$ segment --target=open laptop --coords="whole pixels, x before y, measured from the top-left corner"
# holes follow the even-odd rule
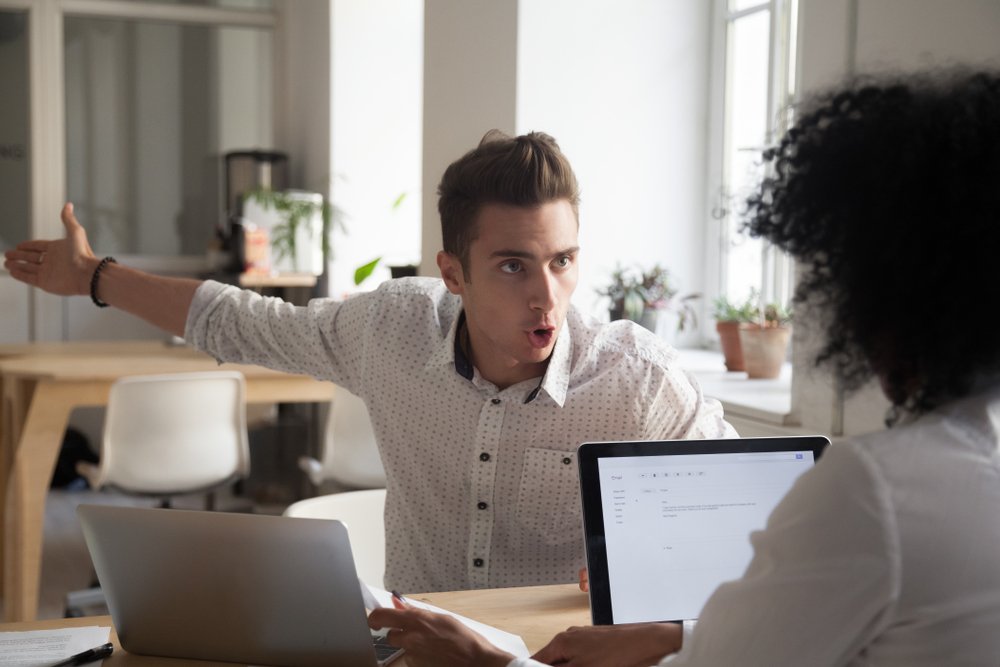
[[[821,436],[773,438],[585,443],[578,451],[587,553],[592,620],[595,625],[697,619],[707,599],[721,583],[741,577],[753,556],[749,533],[764,528],[769,515],[800,475],[812,467],[830,441]]]
[[[76,510],[122,647],[129,653],[285,667],[375,667],[389,662],[401,653],[369,630],[346,527],[340,521],[226,513],[81,505]]]

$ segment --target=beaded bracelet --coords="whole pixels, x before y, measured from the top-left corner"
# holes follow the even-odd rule
[[[108,256],[103,258],[95,270],[90,283],[90,293],[93,303],[97,306],[103,308],[107,307],[110,305],[98,299],[96,295],[96,291],[99,275],[108,263],[118,263],[112,256]]]

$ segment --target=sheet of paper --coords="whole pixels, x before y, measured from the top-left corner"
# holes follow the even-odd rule
[[[407,602],[412,606],[438,613],[446,614],[455,618],[471,629],[480,634],[498,648],[520,658],[526,658],[531,656],[520,636],[512,634],[434,606],[406,598]],[[367,586],[372,596],[381,606],[392,608],[393,606],[391,593],[372,586]]]
[[[364,605],[367,610],[371,611],[383,607],[375,598],[371,590],[363,581],[359,579],[359,583]]]
[[[48,630],[13,632],[0,632],[0,667],[42,667],[50,665],[108,642],[110,627],[88,626]],[[99,660],[89,664],[95,667],[100,667],[103,661]]]

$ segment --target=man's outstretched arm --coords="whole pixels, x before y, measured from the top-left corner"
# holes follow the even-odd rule
[[[14,250],[6,251],[4,266],[15,279],[59,296],[90,295],[91,280],[100,261],[91,250],[84,230],[73,215],[73,204],[64,205],[61,216],[66,230],[66,238],[52,241],[36,240],[23,242]],[[103,268],[98,279],[96,297],[102,301],[138,317],[177,336],[183,336],[187,317],[193,297],[201,282],[196,280],[160,277],[110,263]]]

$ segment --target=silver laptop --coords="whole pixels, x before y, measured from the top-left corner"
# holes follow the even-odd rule
[[[226,513],[81,505],[76,510],[122,647],[129,653],[285,667],[373,667],[389,662],[400,654],[369,630],[346,527],[339,521]],[[387,654],[377,659],[376,648],[380,643]]]

